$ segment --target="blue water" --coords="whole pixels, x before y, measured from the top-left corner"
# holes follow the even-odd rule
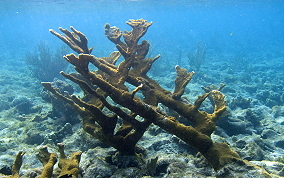
[[[5,56],[12,56],[19,57],[23,55],[28,51],[35,49],[40,40],[45,42],[54,49],[61,45],[62,42],[49,33],[48,29],[56,29],[59,27],[67,28],[73,26],[88,36],[89,44],[95,48],[93,54],[101,56],[106,55],[114,49],[114,45],[105,38],[103,27],[105,23],[109,23],[113,26],[117,26],[122,30],[131,30],[125,23],[128,19],[137,19],[142,18],[154,22],[143,39],[147,39],[151,43],[155,54],[162,54],[167,51],[175,53],[178,49],[186,50],[195,46],[198,41],[202,41],[207,47],[207,49],[222,53],[240,51],[247,53],[269,50],[283,50],[284,34],[284,1],[278,0],[263,0],[259,1],[249,0],[237,1],[229,0],[225,1],[219,0],[185,0],[179,1],[175,0],[157,1],[150,0],[144,1],[135,0],[131,1],[127,1],[63,0],[2,0],[0,3],[0,46]]]
[[[61,47],[64,43],[49,32],[49,28],[60,32],[57,27],[68,28],[72,26],[86,35],[89,41],[89,47],[94,47],[92,54],[98,57],[108,56],[112,51],[116,50],[115,45],[104,36],[104,23],[119,27],[121,31],[131,29],[125,22],[129,19],[144,19],[154,22],[142,39],[149,41],[151,45],[148,56],[153,57],[160,54],[160,59],[155,62],[148,75],[169,91],[174,91],[174,66],[178,64],[189,71],[194,70],[187,56],[201,43],[206,49],[205,60],[185,91],[186,98],[193,104],[198,95],[205,93],[199,86],[218,85],[225,82],[226,86],[222,91],[226,96],[229,114],[220,120],[218,133],[223,137],[226,133],[234,139],[223,138],[236,148],[235,139],[240,139],[239,145],[246,141],[248,146],[238,150],[242,153],[248,152],[250,154],[240,156],[254,160],[270,160],[274,161],[278,154],[282,161],[284,148],[283,139],[284,111],[284,90],[284,0],[143,0],[18,0],[0,0],[0,106],[0,137],[6,141],[1,141],[3,154],[15,155],[19,150],[26,150],[26,146],[22,147],[21,144],[29,145],[32,149],[27,146],[27,150],[35,149],[34,140],[37,145],[43,144],[41,139],[51,139],[55,131],[58,135],[61,124],[65,124],[70,114],[65,110],[56,114],[44,98],[46,93],[41,93],[42,87],[40,81],[52,81],[52,79],[42,79],[31,74],[33,69],[23,60],[29,52],[39,54],[38,45],[43,42],[50,47],[52,53]],[[71,149],[78,149],[86,150],[93,146],[84,143],[78,148],[77,139],[71,141],[67,141]],[[46,64],[46,69],[48,77],[53,72],[63,70],[69,73],[73,69],[61,67],[56,71],[54,66]],[[257,136],[255,144],[260,146],[263,150],[260,155],[254,144],[250,144],[250,137],[244,138],[245,134],[252,137]],[[29,158],[24,164],[28,167],[41,167],[40,163],[33,164],[36,157]],[[151,154],[168,153],[167,147],[156,150],[156,146],[152,146]],[[209,101],[205,101],[201,109],[210,112],[212,108]],[[39,139],[30,139],[29,134],[32,127],[36,130],[35,135],[39,135]],[[153,140],[153,145],[163,144],[164,138],[160,136]],[[251,150],[256,150],[255,157],[251,156]],[[178,152],[184,153],[184,145]],[[82,135],[75,133],[75,138]],[[27,152],[26,157],[33,154]],[[79,94],[78,87],[74,90]],[[12,161],[5,165],[12,165]],[[138,91],[137,96],[142,96]],[[39,115],[41,120],[37,121]]]

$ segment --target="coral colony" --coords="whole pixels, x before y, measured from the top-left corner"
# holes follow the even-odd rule
[[[160,86],[158,82],[150,78],[147,73],[151,68],[153,63],[160,57],[159,55],[153,58],[146,58],[150,45],[148,41],[144,40],[139,45],[138,43],[141,37],[145,34],[152,23],[142,19],[137,20],[130,20],[126,22],[133,30],[122,32],[118,27],[112,27],[108,24],[104,25],[106,37],[115,44],[118,51],[111,53],[109,57],[104,57],[100,58],[90,54],[93,48],[88,48],[88,41],[85,35],[71,26],[71,31],[61,28],[58,29],[64,34],[60,34],[53,30],[49,31],[63,41],[73,50],[79,55],[71,54],[64,56],[67,61],[73,65],[78,74],[68,74],[61,72],[64,77],[79,85],[85,95],[83,99],[67,93],[62,93],[49,82],[43,82],[42,85],[53,94],[73,107],[82,119],[83,129],[93,137],[111,146],[117,150],[120,155],[132,156],[139,161],[139,155],[136,151],[136,145],[150,125],[153,124],[176,136],[195,149],[203,155],[213,168],[217,171],[229,164],[238,163],[245,165],[250,164],[246,161],[242,160],[236,152],[232,151],[226,143],[219,143],[213,142],[210,136],[214,132],[217,121],[226,110],[225,96],[220,91],[224,85],[219,88],[205,87],[204,89],[206,93],[201,96],[192,104],[186,102],[181,98],[184,93],[186,87],[194,75],[194,72],[190,72],[178,66],[175,67],[176,71],[175,87],[173,92],[167,90]],[[59,143],[59,168],[61,168],[61,173],[59,177],[78,177],[79,164],[81,152],[74,153],[69,159],[64,155],[64,146]],[[48,152],[47,148],[43,146],[40,150],[41,154],[38,157],[45,167],[41,177],[51,177],[53,170],[53,166],[57,163],[56,154]],[[182,123],[175,117],[169,115],[160,109],[159,104],[166,106],[190,122],[190,126]],[[214,109],[213,113],[208,113],[200,110],[201,105],[206,98],[210,100]],[[20,151],[16,158],[13,170],[14,177],[17,177],[21,163],[21,157],[25,154]],[[89,65],[94,65],[99,70],[93,71],[89,71]],[[117,65],[115,64],[121,55],[124,60]],[[144,97],[137,97],[138,93]],[[266,174],[264,170],[262,174]]]

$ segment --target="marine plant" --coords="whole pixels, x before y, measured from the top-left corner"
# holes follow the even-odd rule
[[[187,57],[188,57],[188,61],[191,67],[197,71],[199,71],[202,64],[204,64],[205,59],[206,51],[205,45],[201,42],[197,42],[199,43],[197,44],[195,49],[190,52]]]
[[[217,120],[222,116],[226,109],[225,96],[218,90],[212,90],[207,87],[206,93],[198,97],[193,104],[186,103],[181,98],[184,93],[186,87],[194,75],[194,72],[187,72],[187,70],[179,66],[175,66],[176,73],[175,86],[173,92],[167,90],[160,86],[158,82],[150,78],[147,73],[151,68],[152,64],[161,56],[158,55],[153,58],[146,58],[150,45],[148,41],[144,40],[139,44],[139,41],[153,23],[142,19],[130,20],[126,22],[133,30],[121,32],[119,28],[106,23],[104,27],[106,37],[115,44],[118,51],[113,52],[109,57],[102,57],[100,58],[90,54],[93,48],[88,48],[88,41],[85,35],[71,26],[71,31],[62,28],[58,28],[63,34],[58,33],[54,30],[50,30],[51,33],[59,38],[79,55],[70,54],[63,57],[73,66],[78,73],[74,74],[60,73],[66,78],[78,84],[85,94],[85,98],[80,98],[74,95],[63,95],[54,87],[48,81],[41,84],[48,90],[72,106],[78,113],[81,116],[84,130],[89,134],[115,148],[122,154],[131,155],[135,155],[135,146],[149,126],[153,124],[176,136],[200,152],[207,160],[216,171],[230,163],[237,161],[242,161],[238,154],[230,149],[226,143],[219,143],[213,142],[210,136],[214,132]],[[189,121],[192,125],[185,125],[179,122],[178,118],[173,117],[162,111],[158,104],[160,103],[176,112],[181,116]],[[211,113],[199,110],[205,98],[209,98],[215,111]],[[89,71],[89,65],[94,65],[99,70],[93,71]],[[116,63],[121,54],[125,59],[116,66]],[[143,98],[136,96],[138,92],[142,94]],[[120,40],[123,36],[124,41]],[[132,90],[130,86],[134,86]]]
[[[32,75],[40,81],[52,81],[56,77],[62,77],[58,74],[61,70],[65,70],[67,68],[68,64],[66,61],[62,60],[62,56],[69,52],[69,51],[68,47],[64,46],[60,48],[52,55],[50,51],[50,47],[45,43],[44,42],[40,42],[37,47],[38,49],[38,53],[34,53],[30,52],[26,53],[24,60],[28,66]]]

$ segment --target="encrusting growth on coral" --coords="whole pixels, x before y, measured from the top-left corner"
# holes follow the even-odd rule
[[[109,58],[100,58],[90,54],[92,48],[87,47],[87,38],[80,32],[71,27],[72,32],[59,28],[65,35],[59,34],[52,30],[49,31],[59,38],[80,55],[69,54],[63,57],[72,64],[77,72],[85,78],[83,81],[73,74],[60,73],[65,77],[78,84],[87,96],[92,96],[93,99],[87,101],[73,95],[69,96],[60,94],[57,89],[52,87],[50,83],[42,83],[45,88],[75,108],[82,118],[84,130],[96,138],[115,148],[120,152],[124,154],[135,155],[135,144],[140,140],[149,125],[153,123],[168,132],[175,135],[188,144],[196,149],[205,157],[215,170],[218,170],[227,164],[237,160],[241,160],[237,153],[233,152],[226,143],[214,143],[210,137],[216,126],[216,122],[226,110],[225,96],[219,90],[211,90],[198,97],[194,104],[189,104],[182,101],[181,97],[184,93],[185,88],[195,73],[186,70],[176,65],[176,70],[177,76],[175,82],[175,87],[174,92],[168,91],[160,86],[157,82],[149,77],[147,73],[151,68],[152,64],[159,58],[159,55],[153,58],[146,58],[150,45],[145,39],[139,45],[138,42],[152,24],[152,23],[142,19],[138,20],[130,20],[125,22],[132,27],[131,31],[122,32],[116,27],[112,27],[108,24],[105,25],[105,34],[108,39],[115,44],[119,52],[112,53]],[[186,119],[191,122],[191,126],[184,125],[175,118],[164,113],[158,106],[159,103],[173,110]],[[210,98],[214,109],[213,113],[209,113],[199,110],[202,103],[206,98]],[[90,71],[88,67],[90,63],[98,68],[98,71]],[[118,66],[115,64],[121,53],[124,59]],[[134,95],[140,91],[145,98],[142,99]],[[131,92],[126,82],[136,87]],[[128,109],[128,111],[119,107],[114,105],[113,101],[123,107]],[[103,111],[103,108],[107,108],[108,112]],[[80,36],[80,42],[76,36]],[[120,41],[123,36],[124,42]],[[122,123],[118,122],[121,118]]]

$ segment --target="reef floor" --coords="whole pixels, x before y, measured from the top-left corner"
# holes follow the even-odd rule
[[[36,156],[39,145],[47,145],[50,152],[58,153],[56,143],[65,143],[65,149],[67,154],[77,151],[83,152],[80,164],[82,171],[82,176],[87,178],[102,177],[169,177],[225,177],[227,173],[221,172],[216,173],[198,153],[176,137],[169,134],[154,125],[150,127],[138,144],[145,161],[159,157],[155,169],[145,173],[138,164],[131,167],[132,158],[121,160],[108,160],[109,155],[115,155],[114,149],[94,139],[83,131],[79,118],[73,119],[71,124],[65,115],[55,117],[51,104],[42,99],[42,87],[39,81],[32,77],[29,70],[23,61],[6,59],[2,62],[3,66],[0,71],[0,153],[0,174],[11,174],[11,166],[18,151],[22,150],[26,152],[21,170],[22,177],[30,177],[35,176],[42,166]],[[226,96],[228,111],[218,122],[218,127],[211,137],[217,142],[227,142],[242,158],[262,167],[268,172],[278,177],[284,176],[284,126],[284,80],[283,76],[284,60],[283,55],[254,54],[243,61],[228,60],[233,54],[227,54],[222,56],[224,60],[219,60],[221,56],[211,55],[196,73],[193,79],[188,85],[184,97],[191,102],[195,100],[197,96],[203,93],[201,86],[217,85],[224,82],[226,86],[222,91]],[[175,63],[158,61],[160,65],[155,65],[149,74],[168,90],[172,90],[175,76],[174,67]],[[254,176],[248,169],[239,165],[232,165],[228,170],[243,177]],[[210,110],[209,104],[204,103],[203,110]],[[190,66],[184,61],[184,67],[190,70]],[[169,65],[174,66],[172,70],[167,69]],[[79,92],[75,86],[75,92]]]

